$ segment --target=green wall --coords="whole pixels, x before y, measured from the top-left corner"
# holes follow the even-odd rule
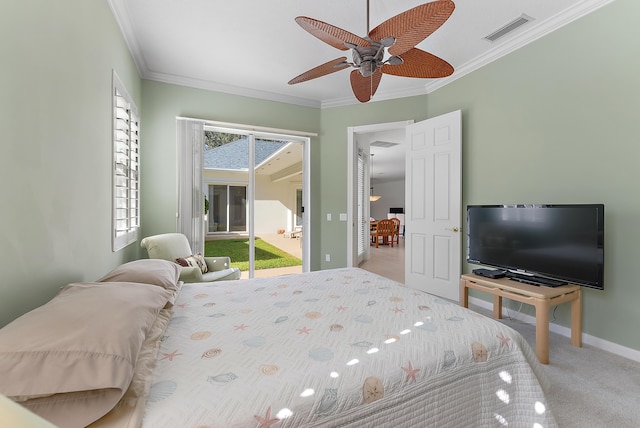
[[[316,133],[320,133],[320,118],[317,109],[202,90],[144,80],[142,93],[144,107],[141,119],[142,127],[141,155],[142,163],[141,169],[142,203],[142,237],[155,234],[176,231],[177,196],[176,167],[176,117],[184,117]],[[312,137],[311,142],[311,202],[313,213],[318,212],[313,208],[320,202],[316,196],[320,185],[319,166],[319,155],[320,150],[318,138]],[[312,214],[312,230],[317,231],[317,220]],[[316,236],[312,236],[313,243]]]
[[[3,198],[0,219],[0,326],[50,299],[61,286],[70,282],[95,280],[115,266],[138,255],[135,243],[116,254],[111,251],[111,101],[112,69],[115,69],[140,108],[141,84],[134,64],[106,1],[67,0],[54,2],[45,0],[3,0],[0,7],[0,141],[2,165],[0,169],[0,194]]]
[[[640,35],[634,23],[640,15],[640,4],[629,0],[619,0],[438,91],[429,97],[429,115],[433,116],[454,108],[463,108],[464,122],[463,198],[465,203],[605,203],[605,291],[583,289],[583,330],[590,334],[640,351],[640,336],[633,331],[640,322],[640,312],[635,307],[640,298],[640,290],[635,281],[636,246],[639,241],[640,200],[636,196],[640,173],[636,166],[640,155],[640,139],[637,123],[640,112]],[[569,306],[561,305],[556,313],[558,323],[569,327]]]

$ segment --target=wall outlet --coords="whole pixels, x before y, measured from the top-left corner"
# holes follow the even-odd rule
[[[347,213],[340,213],[339,215],[340,221],[347,221]]]
[[[326,216],[327,221],[332,221],[332,215],[331,213],[327,213]]]
[[[326,253],[328,254],[325,254],[325,260],[326,262],[330,262],[331,261],[331,257],[330,254]]]

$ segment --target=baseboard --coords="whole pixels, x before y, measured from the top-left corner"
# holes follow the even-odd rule
[[[640,363],[640,351],[630,348],[587,334],[583,332],[582,337],[582,342],[591,346],[629,359]],[[474,305],[493,312],[493,303],[479,298],[469,297],[469,301],[470,305]],[[570,338],[571,334],[570,328],[556,324],[550,323],[549,331]],[[527,314],[520,313],[521,320],[535,325],[535,317]],[[508,317],[507,309],[503,304],[503,316]]]

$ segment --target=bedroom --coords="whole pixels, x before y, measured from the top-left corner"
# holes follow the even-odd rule
[[[640,110],[640,46],[634,20],[640,15],[640,4],[631,0],[617,0],[590,15],[431,94],[363,105],[315,109],[141,80],[107,2],[66,1],[56,6],[44,1],[12,1],[2,6],[1,23],[3,66],[0,70],[2,93],[2,192],[4,199],[0,229],[3,244],[0,257],[4,280],[0,286],[0,326],[50,299],[61,284],[98,278],[115,266],[142,256],[137,244],[112,254],[109,235],[111,206],[109,89],[112,69],[116,69],[143,113],[142,237],[175,228],[175,116],[205,117],[223,121],[316,132],[321,135],[312,142],[312,204],[317,213],[346,212],[346,168],[335,168],[346,152],[346,127],[407,119],[420,120],[461,108],[463,115],[463,204],[529,200],[544,202],[602,202],[607,206],[606,291],[586,290],[584,300],[584,332],[604,347],[637,360],[640,343],[634,327],[640,322],[640,290],[636,284],[636,244],[640,239],[637,223],[640,203],[636,196],[639,173],[636,166],[640,151],[636,124]],[[345,222],[327,222],[318,214],[312,220],[311,270],[342,267],[346,264]],[[569,326],[569,313],[560,306],[556,324]],[[323,262],[325,253],[332,253],[331,262]]]

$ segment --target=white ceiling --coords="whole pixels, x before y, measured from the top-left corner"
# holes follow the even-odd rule
[[[313,67],[345,55],[351,60],[349,52],[337,50],[309,34],[295,23],[295,16],[306,16],[323,21],[363,37],[367,34],[367,0],[138,0],[108,0],[132,54],[142,78],[169,83],[315,107],[327,107],[358,103],[351,91],[347,69],[297,85],[287,85],[288,80]],[[607,0],[455,0],[456,8],[449,20],[417,47],[447,60],[456,70],[452,76],[444,79],[415,79],[384,75],[378,90],[371,102],[381,100],[428,93],[612,1]],[[425,2],[418,0],[370,0],[370,29],[402,12]],[[530,15],[534,20],[493,43],[482,38],[522,15]]]

